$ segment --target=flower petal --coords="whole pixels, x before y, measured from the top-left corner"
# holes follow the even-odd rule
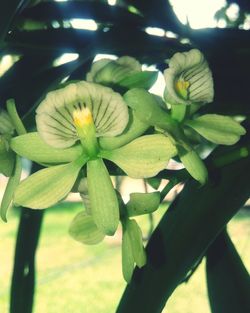
[[[130,237],[128,232],[126,229],[126,225],[125,222],[122,228],[123,232],[122,239],[122,270],[124,279],[129,283],[131,280],[133,273],[134,269],[134,265],[135,263],[132,249]]]
[[[129,176],[133,178],[145,178],[154,176],[160,171],[166,168],[168,161],[177,154],[176,148],[169,138],[161,134],[155,134],[153,135],[148,135],[140,137],[134,140],[128,144],[120,148],[113,150],[104,150],[100,152],[100,156],[113,162],[117,165]]]
[[[73,161],[79,157],[84,154],[83,150],[81,145],[75,145],[72,147],[65,149],[57,149],[45,143],[41,138],[37,132],[32,132],[34,133],[29,133],[19,136],[12,138],[10,143],[11,149],[21,156],[38,163],[47,164],[51,164],[55,163],[57,164],[61,163],[65,163]]]
[[[105,235],[99,230],[94,222],[93,217],[85,212],[84,211],[77,214],[72,221],[70,225],[69,232],[70,235],[76,240],[85,244],[90,245],[98,244],[99,243],[104,239]]]
[[[237,122],[231,117],[214,114],[207,114],[197,118],[193,120],[187,121],[186,124],[192,128],[205,138],[210,141],[217,144],[232,145],[236,143],[240,138],[240,136],[246,133],[245,129]]]
[[[78,174],[80,170],[87,160],[84,158],[80,158],[68,164],[59,165],[43,169],[30,176],[21,182],[19,186],[17,187],[14,198],[14,203],[25,206],[29,208],[38,209],[43,209],[51,206],[55,204],[61,200],[69,193],[73,186],[77,178]]]
[[[93,217],[95,223],[100,230],[107,235],[113,235],[118,227],[119,219],[119,209],[118,202],[115,191],[112,184],[109,174],[102,159],[98,159],[94,160],[90,160],[87,164],[87,175],[88,189],[90,200],[91,213]]]

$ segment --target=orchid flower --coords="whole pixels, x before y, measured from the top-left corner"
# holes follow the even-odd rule
[[[165,101],[171,104],[184,104],[188,105],[193,104],[203,104],[213,102],[214,93],[212,73],[204,56],[200,51],[196,49],[189,50],[191,51],[180,53],[176,53],[168,62],[169,67],[164,71],[164,75],[166,83],[165,93]]]
[[[135,178],[152,177],[167,166],[168,160],[176,154],[176,149],[170,139],[160,134],[139,137],[126,144],[114,149],[106,150],[100,146],[100,139],[117,138],[125,131],[129,121],[128,107],[121,95],[106,87],[90,82],[81,81],[76,83],[71,83],[63,88],[48,93],[37,109],[36,119],[38,134],[29,134],[15,138],[12,142],[12,148],[21,155],[46,165],[62,164],[46,168],[30,176],[20,184],[15,194],[15,203],[36,209],[46,208],[63,199],[71,190],[78,176],[83,175],[81,170],[86,163],[87,167],[87,183],[91,206],[91,214],[98,229],[107,235],[113,235],[119,223],[119,211],[117,198],[107,169],[103,161],[105,159],[112,161],[128,175]]]

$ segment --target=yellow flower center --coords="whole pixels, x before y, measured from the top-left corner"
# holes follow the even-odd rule
[[[93,124],[93,119],[91,111],[90,112],[89,108],[85,108],[81,109],[77,109],[74,111],[73,112],[73,119],[75,126],[79,128],[83,128],[85,126],[89,126],[87,125]]]
[[[183,98],[187,99],[188,95],[188,89],[190,85],[191,84],[187,81],[183,80],[178,80],[177,82],[176,80],[175,87],[177,91]]]
[[[78,108],[73,111],[73,121],[79,138],[83,146],[86,150],[90,157],[96,157],[96,156],[98,152],[98,143],[96,137],[96,131],[94,123],[92,114],[89,108]]]

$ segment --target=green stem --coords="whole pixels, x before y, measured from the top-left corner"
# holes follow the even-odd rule
[[[16,107],[14,99],[11,99],[7,100],[7,110],[10,116],[12,122],[18,134],[18,135],[22,135],[27,133],[27,132],[20,118],[16,109]]]
[[[187,105],[183,104],[179,104],[177,105],[171,105],[171,117],[175,120],[179,122],[182,122],[184,119],[186,115],[187,109]]]
[[[214,157],[213,160],[213,164],[217,167],[221,167],[229,164],[241,159],[248,157],[250,153],[250,145],[246,145],[248,146],[243,146],[239,148],[233,150],[223,155]]]

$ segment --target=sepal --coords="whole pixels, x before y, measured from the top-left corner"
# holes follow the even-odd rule
[[[193,120],[186,121],[185,124],[193,129],[206,139],[216,144],[231,145],[235,144],[240,138],[240,136],[244,135],[246,132],[243,126],[242,126],[236,121],[232,117],[219,115],[215,114],[207,114],[197,118]]]
[[[75,240],[88,245],[94,245],[99,243],[104,239],[105,235],[99,230],[94,222],[93,217],[85,212],[84,211],[77,214],[72,221],[69,228],[69,233]]]
[[[117,165],[129,176],[133,178],[146,178],[154,176],[161,170],[165,169],[170,159],[176,155],[177,151],[175,146],[169,138],[164,135],[158,134],[153,135],[148,135],[140,137],[134,140],[128,144],[120,148],[113,150],[108,151],[104,150],[100,151],[100,156],[113,162]]]

